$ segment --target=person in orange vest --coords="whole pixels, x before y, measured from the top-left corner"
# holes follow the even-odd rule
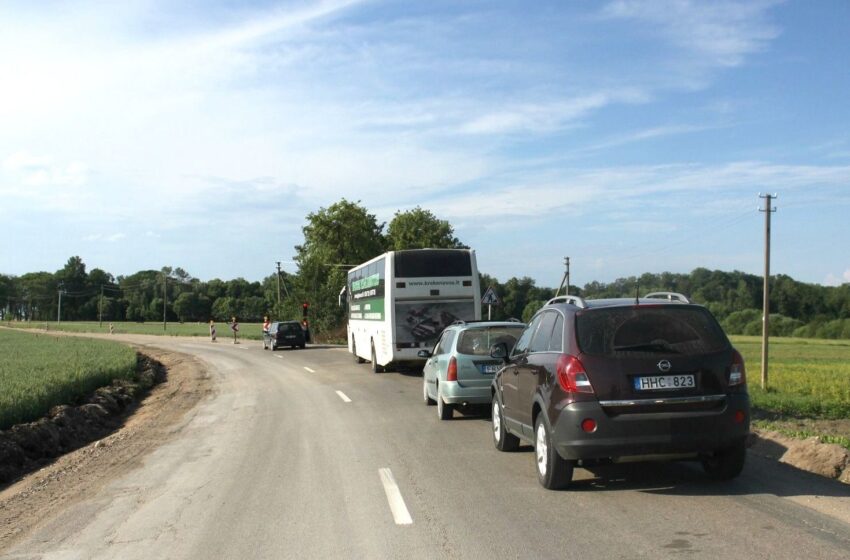
[[[266,339],[267,340],[270,328],[270,321],[268,316],[264,316],[264,321],[262,326],[263,344],[263,350],[267,349]]]

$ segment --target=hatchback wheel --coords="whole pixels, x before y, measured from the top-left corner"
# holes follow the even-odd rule
[[[541,485],[548,489],[563,489],[571,482],[574,468],[574,462],[562,459],[552,444],[551,431],[541,413],[536,421],[535,432],[535,456],[538,479]]]
[[[746,457],[746,446],[743,440],[731,446],[717,451],[712,455],[703,457],[701,462],[706,473],[712,478],[718,480],[729,480],[738,476],[741,472],[744,466]]]
[[[503,411],[498,400],[494,395],[492,409],[492,425],[495,445],[498,450],[503,451],[515,451],[519,445],[519,438],[516,436],[507,432],[504,424]]]
[[[423,400],[426,405],[431,406],[435,404],[435,402],[429,395],[427,389],[427,380],[423,373]]]
[[[440,392],[438,386],[437,391],[437,396],[436,400],[437,404],[437,413],[440,420],[449,420],[453,418],[453,414],[454,406],[445,402]]]

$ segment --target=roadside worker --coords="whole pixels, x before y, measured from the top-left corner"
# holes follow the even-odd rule
[[[210,332],[211,342],[216,342],[216,331],[215,322],[212,318],[209,323],[209,328]]]
[[[269,334],[270,328],[270,321],[268,316],[264,316],[264,321],[262,326],[263,344],[263,349],[267,349],[267,339]]]
[[[234,317],[233,315],[232,320],[230,327],[233,333],[233,344],[238,344],[237,334],[239,329],[239,326],[237,320],[235,316]]]

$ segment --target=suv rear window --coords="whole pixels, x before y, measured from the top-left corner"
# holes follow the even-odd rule
[[[576,315],[576,332],[579,346],[583,352],[595,355],[610,355],[628,352],[696,355],[720,351],[728,346],[728,340],[712,315],[704,308],[675,306],[647,307],[634,306],[591,309]]]

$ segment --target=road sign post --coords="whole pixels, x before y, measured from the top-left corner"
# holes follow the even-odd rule
[[[491,320],[491,305],[499,305],[500,301],[495,291],[492,286],[489,286],[485,292],[482,297],[481,303],[488,305],[488,321]]]

